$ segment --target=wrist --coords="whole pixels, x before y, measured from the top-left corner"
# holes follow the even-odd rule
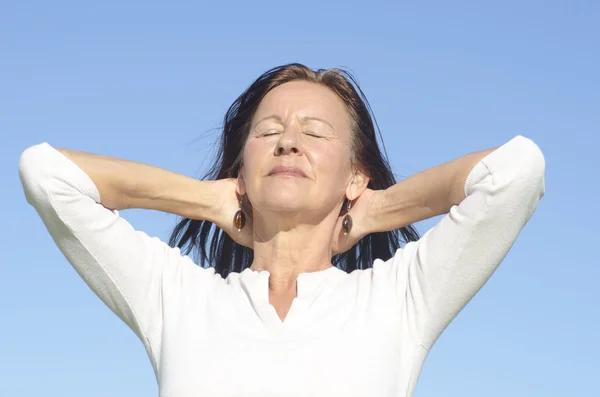
[[[368,189],[360,196],[361,200],[365,200],[368,206],[368,209],[362,219],[357,220],[358,232],[361,238],[373,233],[386,231],[382,229],[382,224],[381,219],[386,198],[385,195],[386,190],[374,190]]]
[[[198,181],[194,189],[192,188],[194,205],[194,210],[193,219],[201,220],[205,220],[216,223],[223,211],[223,201],[221,197],[227,189],[223,186],[224,180],[208,180],[206,181]]]
[[[402,228],[411,224],[428,218],[434,215],[427,198],[431,198],[431,192],[426,190],[413,176],[386,189],[375,191],[372,201],[371,214],[368,224],[370,229],[370,233],[379,232],[386,232]]]

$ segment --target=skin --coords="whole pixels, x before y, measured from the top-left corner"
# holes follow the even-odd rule
[[[464,186],[467,177],[474,166],[496,148],[471,153],[420,172],[384,190],[367,189],[368,178],[355,170],[350,161],[350,120],[343,103],[335,93],[322,85],[300,81],[296,81],[279,86],[268,93],[261,103],[252,123],[252,132],[245,145],[243,164],[237,179],[228,178],[215,181],[200,181],[156,167],[121,159],[66,149],[58,149],[90,176],[99,191],[103,206],[112,209],[142,208],[162,211],[193,219],[204,219],[215,223],[238,243],[254,250],[253,271],[269,271],[269,299],[283,322],[297,293],[296,282],[299,273],[323,270],[332,266],[330,258],[335,254],[345,252],[367,234],[394,230],[447,212],[465,198]],[[232,221],[239,204],[237,195],[245,195],[251,200],[253,214],[239,233]],[[352,201],[353,228],[346,237],[342,232],[340,210],[346,197]],[[281,164],[297,166],[305,173],[306,177],[269,176],[273,167]],[[324,121],[309,120],[305,117],[317,117]],[[272,114],[278,118],[263,120]]]
[[[253,119],[250,133],[243,155],[243,164],[238,177],[238,194],[247,194],[253,208],[253,239],[254,261],[250,269],[257,271],[266,270],[270,273],[269,286],[272,301],[288,301],[296,296],[296,280],[299,273],[319,271],[331,267],[332,246],[341,208],[346,198],[354,200],[364,192],[368,183],[368,177],[354,170],[351,163],[349,118],[343,102],[335,93],[325,86],[303,81],[294,81],[279,86],[268,93],[262,101]],[[299,167],[307,177],[284,175],[268,175],[272,168],[281,164]],[[323,121],[304,119],[313,116]]]

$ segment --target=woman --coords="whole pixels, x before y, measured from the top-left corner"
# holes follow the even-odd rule
[[[519,136],[497,148],[468,154],[395,183],[390,168],[379,150],[367,100],[349,75],[336,69],[315,72],[297,63],[272,69],[259,78],[236,101],[226,114],[219,161],[205,180],[199,181],[147,165],[40,144],[25,150],[20,161],[20,174],[28,201],[35,207],[58,246],[87,284],[140,338],[149,354],[162,396],[411,396],[424,361],[441,332],[489,278],[509,250],[544,194],[544,156],[532,140]],[[117,212],[128,208],[145,208],[173,213],[185,218],[174,231],[170,246],[131,227]],[[409,224],[445,213],[441,221],[420,239]],[[205,267],[199,267],[178,248],[198,249]],[[399,231],[408,244],[399,249]]]

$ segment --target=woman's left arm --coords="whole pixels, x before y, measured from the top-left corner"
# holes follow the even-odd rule
[[[372,191],[373,195],[368,217],[358,225],[364,225],[364,233],[383,232],[394,230],[438,215],[447,214],[454,205],[458,205],[466,198],[465,185],[468,176],[472,169],[485,157],[497,148],[485,150],[471,153],[456,159],[420,172],[396,184],[385,190],[377,191]]]
[[[408,244],[390,259],[397,271],[398,285],[410,334],[428,350],[450,322],[486,282],[509,251],[521,230],[530,218],[545,192],[545,159],[539,147],[528,138],[518,136],[498,148],[473,153],[414,175],[372,197],[370,222],[365,221],[370,233],[392,230],[437,215],[446,214],[437,225],[425,233],[419,241]]]

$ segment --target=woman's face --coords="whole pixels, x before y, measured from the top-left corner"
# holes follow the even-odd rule
[[[274,88],[264,97],[252,121],[250,133],[244,151],[240,182],[242,193],[247,193],[254,210],[260,212],[281,212],[296,213],[308,216],[323,216],[330,212],[344,199],[347,187],[351,179],[351,163],[349,118],[343,102],[335,93],[325,86],[304,81],[293,81]]]

